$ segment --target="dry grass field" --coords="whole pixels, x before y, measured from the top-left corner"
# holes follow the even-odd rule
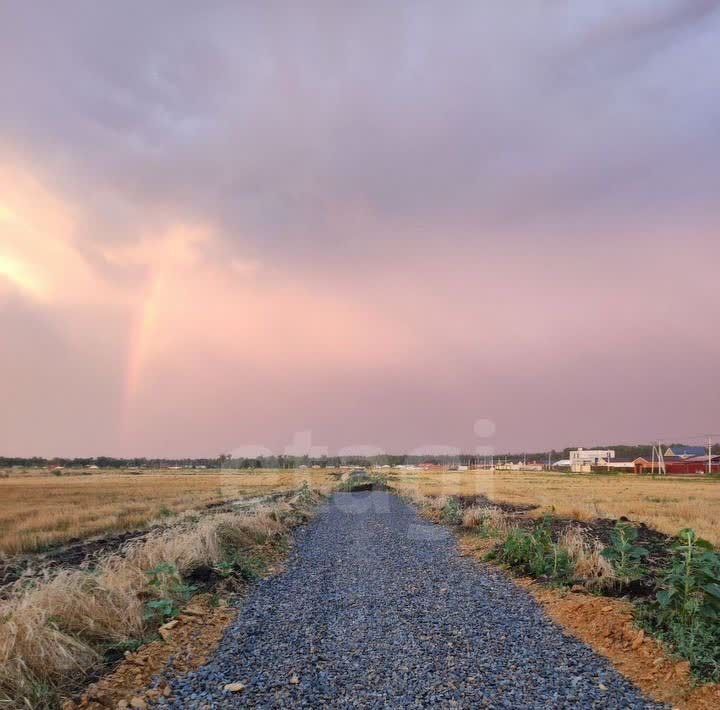
[[[141,528],[153,521],[211,504],[298,488],[305,479],[315,488],[328,489],[336,482],[325,470],[306,469],[291,471],[260,471],[196,472],[153,471],[138,475],[101,471],[86,475],[53,476],[44,471],[16,474],[0,479],[0,554],[10,555],[33,550],[72,539]],[[631,475],[582,475],[510,472],[428,472],[395,470],[389,475],[392,485],[402,490],[416,490],[426,495],[481,494],[497,502],[540,505],[540,511],[555,511],[558,515],[580,519],[626,516],[668,534],[675,534],[684,527],[693,527],[700,535],[720,545],[720,482],[716,480],[636,477]]]
[[[0,554],[10,555],[34,550],[75,538],[142,528],[152,521],[211,504],[299,488],[304,480],[317,489],[327,488],[332,479],[322,470],[308,469],[295,471],[230,471],[221,473],[153,471],[137,475],[101,471],[86,475],[53,476],[44,471],[14,474],[7,478],[0,478]]]
[[[685,527],[693,527],[698,534],[720,546],[720,480],[670,478],[660,479],[630,475],[560,474],[528,472],[494,472],[484,471],[448,472],[392,471],[390,484],[404,491],[416,491],[425,495],[484,495],[496,502],[540,505],[539,512],[554,512],[560,516],[584,520],[601,517],[618,518],[623,515],[636,522],[642,522],[666,534],[673,535]]]

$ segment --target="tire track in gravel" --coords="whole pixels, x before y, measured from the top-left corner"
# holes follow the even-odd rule
[[[534,600],[498,571],[459,555],[452,534],[442,527],[424,522],[411,507],[387,492],[337,493],[311,524],[297,533],[295,548],[285,573],[261,582],[245,602],[211,662],[198,671],[174,682],[174,708],[260,707],[265,708],[311,707],[412,708],[434,707],[543,708],[659,708],[583,643],[567,635],[547,618]],[[246,688],[238,694],[223,691],[224,684],[242,682]]]

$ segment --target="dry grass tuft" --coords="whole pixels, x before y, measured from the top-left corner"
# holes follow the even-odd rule
[[[480,506],[472,506],[463,512],[462,527],[470,529],[479,527],[484,523],[487,508]]]
[[[442,511],[446,506],[448,502],[448,496],[442,495],[438,496],[429,497],[425,499],[425,504],[433,510],[438,511]]]
[[[598,540],[589,541],[580,529],[576,527],[569,527],[560,535],[559,545],[567,550],[574,567],[576,576],[583,579],[587,587],[594,590],[611,589],[617,584],[617,577],[611,564],[602,554],[604,547]]]
[[[400,494],[402,498],[420,508],[425,508],[430,507],[432,499],[417,490],[411,489],[404,491]]]
[[[507,515],[499,507],[493,506],[471,506],[464,511],[462,525],[469,529],[482,528],[488,531],[492,531],[498,534],[506,534],[509,529],[509,523]]]
[[[41,588],[19,595],[0,607],[2,618],[0,625],[0,704],[4,707],[45,707],[49,705],[48,689],[66,684],[68,678],[76,677],[94,669],[100,661],[100,655],[91,645],[60,628],[54,614],[63,611],[65,604],[57,605],[58,593],[69,581],[65,578]],[[74,584],[68,591],[73,597],[77,590]]]

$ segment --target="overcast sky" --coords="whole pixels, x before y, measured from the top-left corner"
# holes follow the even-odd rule
[[[436,445],[518,451],[582,444],[680,439],[719,429],[720,295],[720,0],[563,0],[416,2],[2,2],[0,9],[0,455],[212,455],[259,445],[280,454],[300,431],[331,452],[364,445],[395,452]]]

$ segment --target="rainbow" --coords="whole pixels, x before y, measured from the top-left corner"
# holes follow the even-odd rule
[[[141,302],[137,317],[132,325],[130,334],[123,390],[123,419],[125,426],[129,425],[129,420],[134,403],[139,393],[144,369],[146,365],[157,333],[162,287],[162,279],[160,273],[155,273],[152,277]]]

